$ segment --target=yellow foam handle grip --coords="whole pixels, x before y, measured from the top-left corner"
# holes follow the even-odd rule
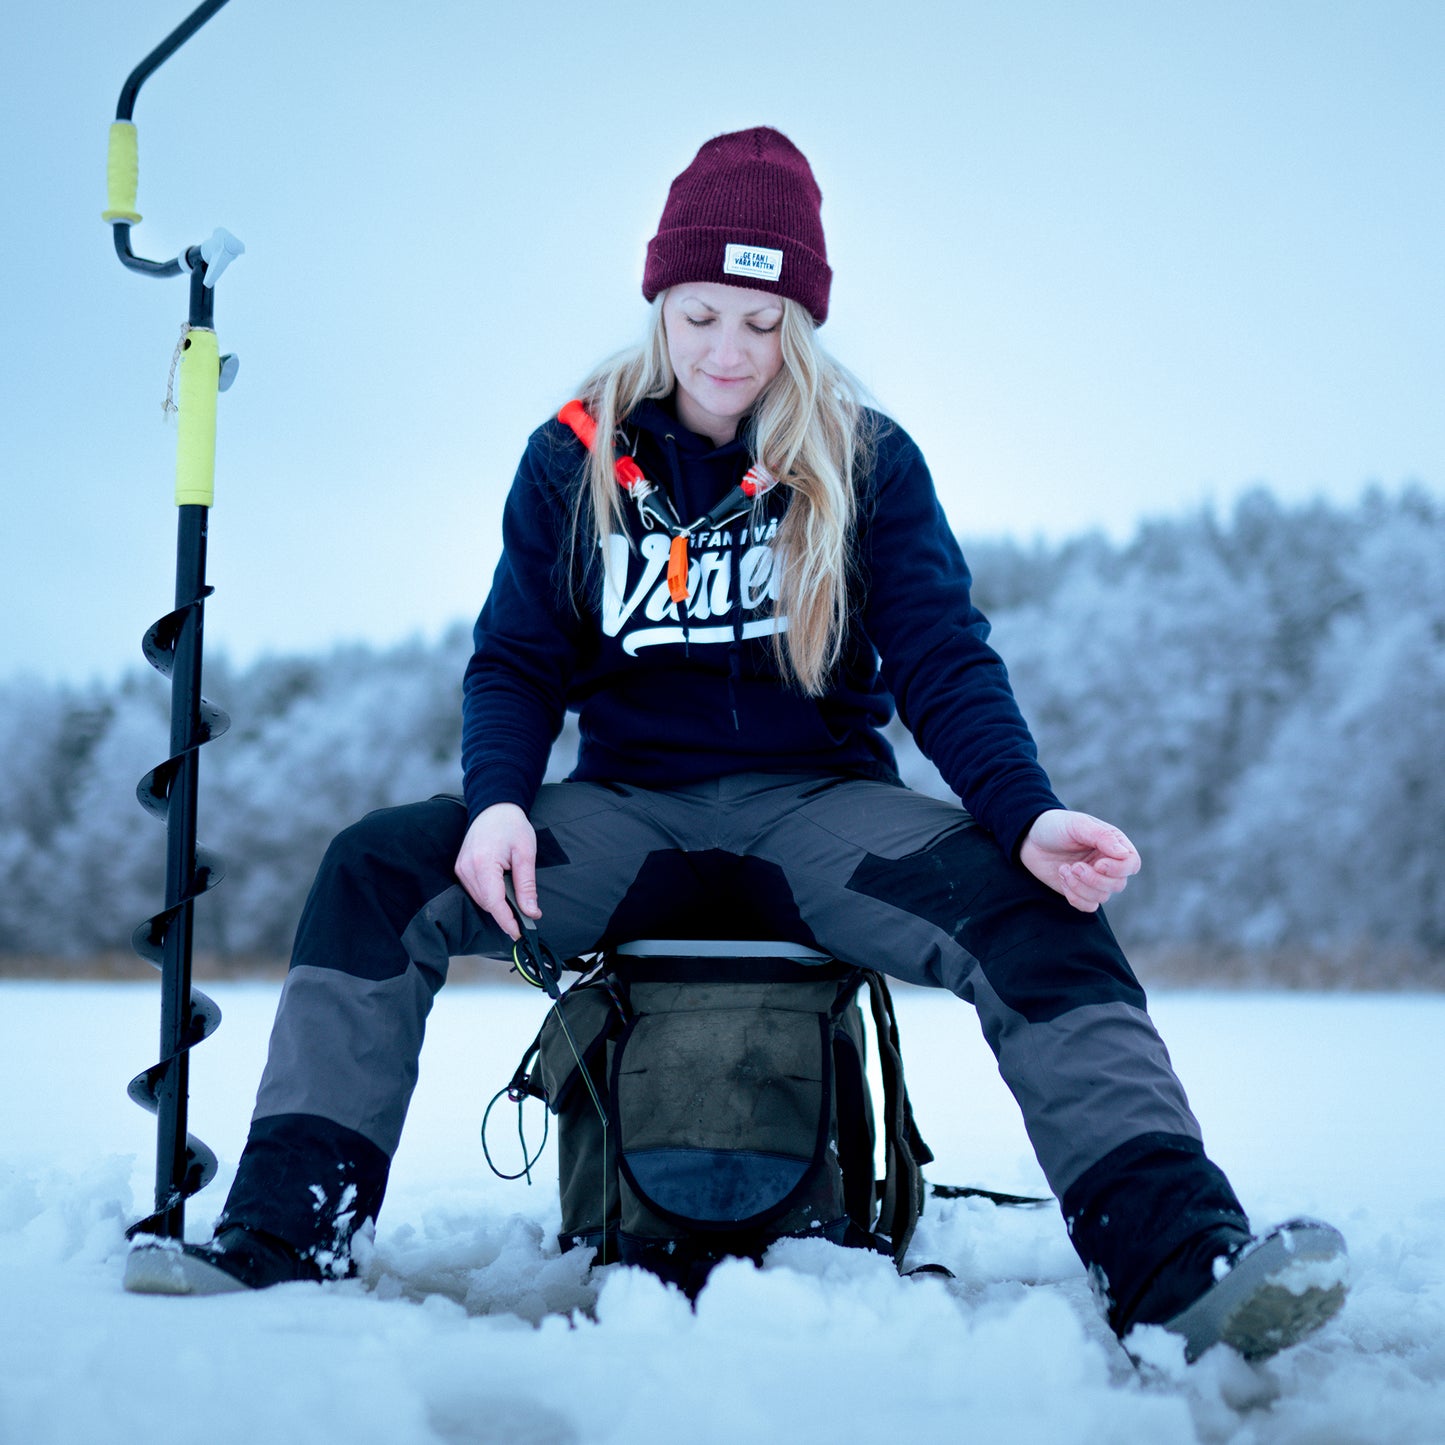
[[[178,434],[175,501],[177,505],[213,506],[216,422],[220,364],[217,336],[213,330],[192,327],[186,334],[179,364],[178,397]]]
[[[138,223],[143,219],[136,210],[138,179],[138,134],[134,123],[117,121],[110,126],[107,166],[108,208],[101,214],[104,221]]]

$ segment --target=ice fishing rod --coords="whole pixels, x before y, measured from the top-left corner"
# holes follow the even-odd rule
[[[115,251],[126,268],[157,279],[190,274],[190,303],[176,358],[178,427],[175,496],[178,513],[174,609],[149,627],[142,642],[145,658],[171,683],[170,756],[144,776],[136,788],[140,804],[165,823],[167,832],[165,907],[134,930],[133,949],[161,971],[160,1060],[130,1081],[128,1095],[158,1118],[154,1211],[130,1227],[126,1234],[183,1238],[185,1200],[205,1186],[217,1171],[215,1153],[187,1132],[188,1051],[217,1029],[221,1010],[191,985],[194,900],[220,880],[219,858],[196,844],[198,748],[228,729],[229,717],[201,696],[204,600],[213,590],[205,582],[208,512],[213,503],[217,396],[235,378],[236,358],[220,355],[214,325],[214,290],[221,273],[245,247],[222,228],[172,259],[157,262],[134,253],[130,229],[143,219],[137,211],[138,141],[132,114],[144,81],[228,2],[205,0],[133,69],[123,85],[110,131],[107,169],[108,205],[101,218],[111,224]]]

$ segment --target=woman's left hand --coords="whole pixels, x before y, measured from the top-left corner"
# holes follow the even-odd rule
[[[1125,888],[1129,877],[1138,872],[1141,865],[1139,854],[1125,834],[1108,823],[1084,813],[1056,809],[1044,812],[1034,821],[1020,851],[1020,863],[1043,883],[1061,894],[1073,907],[1085,912],[1096,912],[1102,903]]]

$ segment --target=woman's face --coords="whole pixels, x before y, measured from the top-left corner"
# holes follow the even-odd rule
[[[680,420],[691,430],[708,437],[720,446],[734,439],[741,421],[782,367],[781,330],[783,302],[757,290],[709,282],[683,284],[669,290],[662,307],[668,353],[677,381],[676,404]]]

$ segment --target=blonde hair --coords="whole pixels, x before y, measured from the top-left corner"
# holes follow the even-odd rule
[[[787,618],[787,629],[773,634],[773,645],[782,675],[810,696],[823,693],[840,652],[847,624],[851,544],[856,512],[856,480],[870,463],[872,450],[860,384],[816,343],[816,323],[802,305],[782,297],[781,346],[783,367],[761,396],[746,428],[755,460],[793,497],[773,544],[782,568],[778,615]],[[643,344],[604,361],[583,383],[579,395],[597,424],[597,440],[574,511],[574,537],[585,504],[596,536],[605,544],[609,534],[623,531],[624,496],[614,477],[617,428],[642,401],[670,396],[675,386],[663,317],[664,291],[653,303]]]

